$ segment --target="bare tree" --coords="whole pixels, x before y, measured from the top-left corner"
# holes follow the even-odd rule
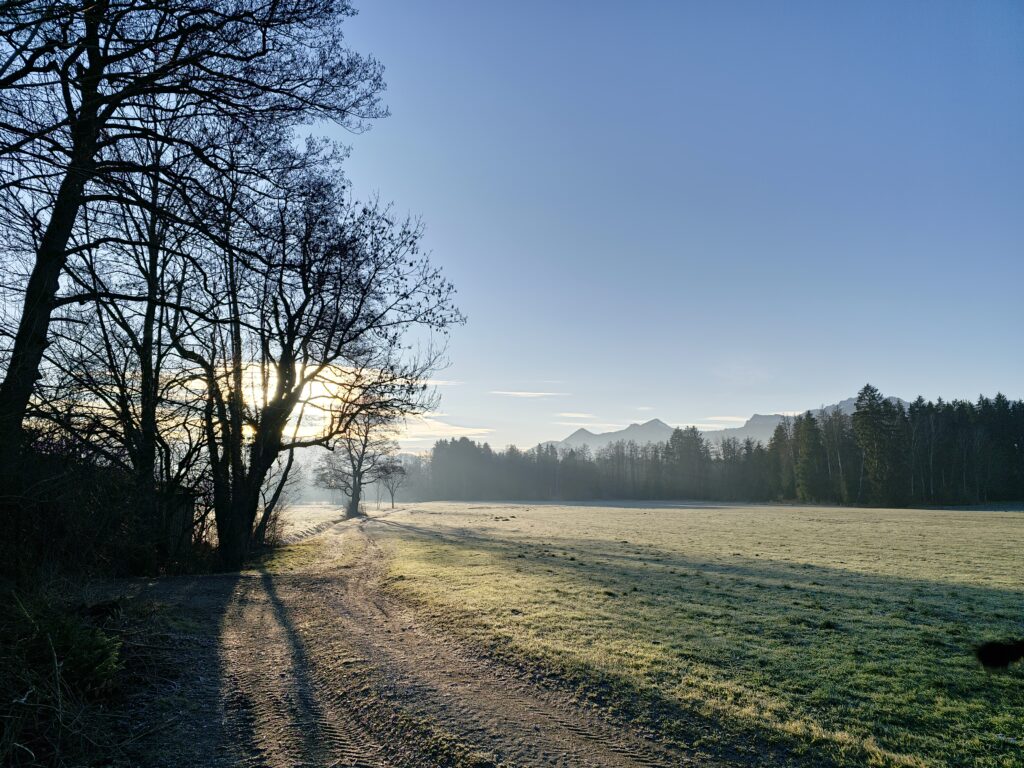
[[[388,206],[352,202],[336,162],[342,153],[310,139],[305,151],[295,151],[294,126],[325,117],[355,131],[380,115],[381,67],[343,47],[341,24],[352,12],[347,0],[104,0],[82,5],[24,0],[0,4],[0,251],[9,276],[1,285],[10,344],[0,394],[0,470],[4,493],[18,493],[16,462],[26,413],[65,444],[135,480],[136,509],[156,530],[167,527],[164,500],[178,495],[201,500],[192,531],[207,531],[211,509],[222,561],[230,569],[241,565],[252,542],[262,540],[288,484],[296,448],[335,445],[361,418],[384,422],[431,405],[423,381],[439,359],[431,335],[462,319],[452,305],[453,289],[420,251],[421,225],[396,219]]]
[[[377,482],[385,488],[389,493],[391,508],[394,509],[395,505],[395,497],[400,488],[404,485],[407,479],[407,474],[405,468],[400,460],[396,457],[391,457],[382,463],[377,470]]]
[[[300,472],[296,471],[295,458],[295,449],[288,449],[277,461],[270,471],[262,489],[259,521],[253,533],[253,544],[257,547],[261,547],[275,540],[281,512],[289,503],[289,497],[300,482]]]
[[[277,149],[277,173],[255,180],[245,172],[221,176],[208,191],[212,240],[204,284],[193,286],[198,295],[188,301],[191,307],[207,306],[185,317],[174,344],[180,355],[194,366],[205,391],[204,413],[207,450],[212,474],[219,546],[225,566],[234,568],[245,559],[269,470],[283,451],[310,446],[332,447],[357,418],[414,412],[430,405],[423,380],[438,358],[429,348],[421,355],[409,355],[407,335],[415,328],[441,332],[460,317],[451,304],[452,288],[419,250],[421,227],[413,221],[396,222],[387,207],[355,204],[317,147],[303,153]]]
[[[377,99],[383,87],[379,65],[344,48],[341,23],[354,12],[344,0],[101,0],[86,3],[22,0],[0,4],[0,113],[0,223],[8,233],[6,259],[27,264],[18,315],[0,393],[0,464],[10,481],[20,443],[21,428],[46,349],[51,319],[74,233],[82,215],[104,192],[96,185],[107,176],[139,173],[147,168],[117,149],[143,135],[164,146],[185,145],[214,166],[221,162],[204,142],[191,146],[187,133],[166,134],[146,116],[154,110],[272,132],[315,119],[329,119],[358,130],[365,119],[383,115]]]
[[[344,493],[348,498],[346,516],[351,518],[361,515],[360,506],[364,486],[382,480],[382,472],[390,470],[394,453],[397,447],[392,437],[392,428],[388,421],[371,412],[364,412],[352,420],[348,429],[336,442],[334,451],[325,455],[317,465],[315,471],[316,482],[321,487]]]
[[[136,544],[148,543],[159,562],[173,558],[170,550],[180,550],[186,533],[205,526],[205,506],[183,523],[197,499],[207,499],[209,469],[205,459],[202,393],[195,385],[195,368],[178,354],[173,343],[184,316],[195,316],[198,310],[187,303],[193,296],[184,286],[204,280],[203,255],[209,243],[193,203],[195,192],[220,172],[198,159],[189,148],[164,143],[155,136],[172,136],[195,129],[195,121],[152,109],[146,117],[155,130],[117,144],[115,153],[137,172],[105,175],[95,182],[93,200],[82,212],[70,242],[63,289],[55,301],[48,346],[30,409],[35,432],[41,418],[98,462],[119,467],[134,477],[134,529],[140,537]]]
[[[185,283],[202,277],[190,254],[198,235],[181,222],[180,190],[160,168],[171,153],[147,137],[129,148],[138,156],[150,154],[150,170],[131,177],[132,187],[109,185],[109,198],[93,206],[77,226],[66,274],[70,292],[56,299],[48,348],[29,414],[56,423],[68,437],[106,462],[118,464],[134,475],[137,519],[156,534],[171,523],[191,485],[201,484],[203,450],[200,394],[189,383],[194,374],[176,352],[171,341],[186,309],[181,299]],[[150,205],[137,204],[143,196]]]

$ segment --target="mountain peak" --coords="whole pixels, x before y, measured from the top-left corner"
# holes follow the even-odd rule
[[[660,426],[669,426],[664,422],[657,418],[653,418],[645,422],[641,423],[634,422],[629,425],[631,427],[637,427]]]
[[[657,418],[653,418],[643,423],[632,423],[626,428],[610,432],[594,433],[584,428],[577,429],[573,434],[561,441],[552,444],[575,448],[586,445],[595,450],[616,442],[631,441],[640,444],[666,442],[670,437],[674,428]],[[748,438],[767,444],[776,426],[787,417],[782,414],[754,414],[741,426],[722,429],[704,431],[704,437],[710,442],[717,443],[726,438],[734,438],[742,441]],[[810,410],[816,416],[820,416],[823,410],[837,408],[847,414],[853,413],[855,406],[855,398],[849,398],[834,405]],[[906,406],[906,402],[896,398],[888,398],[894,402],[902,402]]]
[[[634,423],[623,429],[617,431],[600,433],[593,433],[583,428],[577,430],[559,444],[566,447],[578,447],[585,444],[593,450],[615,442],[624,441],[630,441],[641,444],[666,442],[672,434],[672,428],[660,420],[655,418],[641,424]]]

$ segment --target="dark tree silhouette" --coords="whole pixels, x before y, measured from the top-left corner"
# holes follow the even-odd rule
[[[419,250],[419,222],[397,219],[386,205],[351,201],[339,164],[346,151],[313,139],[297,151],[296,126],[327,119],[355,132],[383,114],[381,66],[345,48],[341,26],[354,13],[346,0],[102,0],[85,4],[24,1],[0,4],[0,250],[11,277],[3,286],[10,344],[0,394],[0,490],[15,542],[24,526],[41,542],[37,501],[25,496],[19,455],[54,455],[47,471],[59,476],[58,453],[132,485],[110,526],[127,530],[166,563],[165,531],[181,532],[182,510],[194,513],[183,529],[201,542],[213,521],[223,566],[239,567],[253,541],[261,541],[286,483],[296,448],[332,446],[360,414],[396,416],[430,405],[423,381],[439,356],[431,340],[460,318],[452,305],[452,288]],[[407,336],[413,328],[425,329],[423,350],[413,355]]]
[[[207,281],[193,305],[207,301],[204,311],[183,320],[173,344],[182,358],[200,371],[205,390],[204,421],[221,555],[227,567],[238,567],[245,558],[267,473],[284,450],[314,446],[333,447],[359,417],[410,413],[430,405],[422,380],[436,362],[436,353],[410,358],[405,349],[407,332],[416,327],[439,332],[460,319],[451,302],[453,288],[419,251],[421,228],[415,221],[395,221],[388,208],[351,202],[344,187],[329,177],[329,170],[296,157],[272,182],[256,188],[230,177],[211,194],[212,221],[223,221],[223,229],[207,261]]]
[[[365,119],[383,115],[377,99],[383,86],[379,64],[345,49],[341,32],[342,21],[353,13],[348,3],[335,0],[99,0],[81,3],[23,1],[0,4],[0,157],[5,224],[11,225],[27,269],[20,314],[0,391],[0,468],[10,482],[21,443],[21,428],[46,349],[51,318],[75,227],[95,196],[102,196],[95,183],[110,175],[145,171],[145,166],[118,152],[119,145],[145,136],[160,145],[190,144],[187,135],[162,133],[163,122],[147,119],[154,112],[277,130],[314,119],[330,119],[357,130]]]

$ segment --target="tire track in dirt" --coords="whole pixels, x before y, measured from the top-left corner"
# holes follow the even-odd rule
[[[344,766],[374,768],[387,765],[380,745],[356,725],[352,713],[339,698],[327,694],[312,674],[306,647],[294,623],[293,610],[286,605],[272,577],[265,575],[242,579],[224,619],[221,640],[222,687],[220,692],[227,741],[231,746],[236,765],[280,767],[307,766]],[[294,598],[287,589],[286,596]]]
[[[204,765],[273,768],[382,768],[576,766],[592,768],[644,768],[717,764],[648,740],[636,732],[605,719],[595,707],[575,701],[568,693],[527,682],[519,669],[483,657],[441,629],[419,621],[411,608],[383,591],[387,555],[376,545],[373,520],[338,524],[324,532],[324,558],[319,565],[303,565],[290,572],[249,571],[233,577],[208,576],[164,582],[153,587],[165,600],[179,603],[206,628],[201,639],[212,655],[185,675],[182,685],[196,711],[150,741],[143,764],[177,767],[194,764],[198,754]],[[183,646],[181,660],[196,653]]]
[[[357,654],[359,676],[387,706],[469,746],[479,756],[489,756],[492,763],[519,766],[592,766],[604,768],[630,768],[636,766],[682,766],[697,761],[602,719],[594,712],[560,692],[541,689],[521,680],[518,671],[483,659],[460,647],[453,639],[418,623],[409,609],[386,596],[380,589],[385,559],[372,535],[373,521],[364,521],[347,532],[362,550],[354,567],[323,590],[327,609],[334,613],[333,626]],[[316,638],[310,638],[310,648],[317,646]]]

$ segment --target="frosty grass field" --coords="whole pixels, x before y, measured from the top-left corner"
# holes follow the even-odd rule
[[[376,511],[368,525],[388,556],[388,587],[471,644],[555,676],[663,738],[709,753],[751,754],[767,745],[807,759],[852,764],[1024,766],[1024,669],[988,674],[973,661],[972,648],[979,640],[1024,634],[1024,513],[1017,511],[902,510],[773,506],[460,504],[411,504],[392,514]]]

